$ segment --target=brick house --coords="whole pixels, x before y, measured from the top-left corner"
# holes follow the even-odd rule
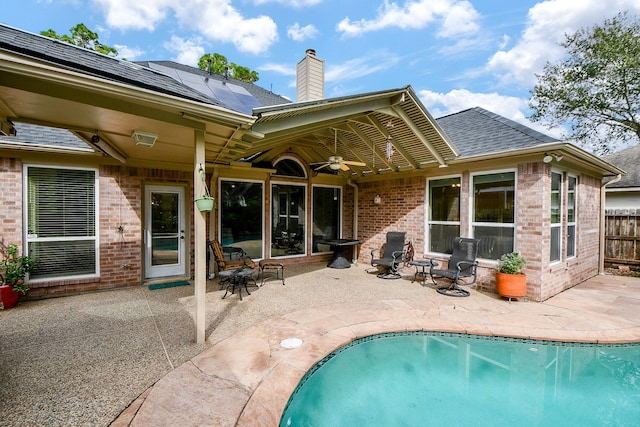
[[[0,25],[0,120],[4,137],[0,138],[0,160],[2,241],[17,242],[37,259],[38,267],[30,279],[32,298],[127,286],[178,277],[193,278],[195,284],[197,340],[203,340],[207,236],[242,249],[254,259],[279,258],[284,263],[328,261],[332,253],[320,241],[324,238],[357,238],[363,242],[354,255],[359,263],[369,263],[369,252],[380,247],[388,231],[403,230],[414,243],[417,258],[447,259],[447,242],[457,235],[481,238],[481,286],[493,289],[493,267],[501,254],[517,250],[527,256],[528,297],[539,302],[600,272],[602,181],[623,171],[573,145],[552,138],[478,107],[434,120],[409,87],[324,100],[324,63],[310,49],[298,65],[298,98],[295,104],[255,86],[168,62],[129,63],[15,29]],[[205,192],[205,185],[216,199],[216,208],[207,215],[195,210],[192,201]]]

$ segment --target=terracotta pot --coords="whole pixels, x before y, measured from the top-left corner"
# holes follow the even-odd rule
[[[499,295],[510,298],[518,298],[526,296],[526,274],[508,274],[496,272],[496,291]]]
[[[14,307],[16,304],[20,293],[13,291],[13,286],[7,285],[2,285],[0,288],[0,298],[3,305],[4,309],[8,309]]]

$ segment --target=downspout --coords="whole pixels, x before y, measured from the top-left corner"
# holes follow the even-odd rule
[[[352,238],[357,240],[358,232],[358,206],[359,189],[357,185],[349,178],[347,184],[354,189],[354,194],[353,221],[353,229]],[[354,248],[352,256],[353,256],[352,263],[357,264],[358,256],[358,251],[359,245],[354,245],[353,248]]]
[[[600,220],[600,246],[599,263],[598,274],[603,275],[604,273],[605,241],[605,213],[606,187],[611,184],[618,182],[622,178],[622,174],[618,174],[614,179],[605,183],[601,184],[600,201],[601,205]]]

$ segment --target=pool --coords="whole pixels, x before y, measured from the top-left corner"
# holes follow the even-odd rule
[[[303,378],[289,400],[279,426],[470,426],[638,426],[640,422],[640,344],[605,345],[551,342],[443,333],[411,332],[381,334],[359,339],[334,351],[317,363]]]

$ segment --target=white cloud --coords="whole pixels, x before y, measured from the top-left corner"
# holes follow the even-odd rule
[[[295,66],[288,66],[280,64],[269,63],[259,66],[258,69],[259,71],[272,72],[282,75],[289,76],[296,76],[296,70]]]
[[[294,7],[298,8],[308,6],[313,6],[322,2],[324,0],[254,0],[255,4],[259,5],[263,4],[272,3],[278,3],[282,4],[286,6]]]
[[[487,64],[487,70],[497,76],[503,84],[519,84],[525,87],[532,87],[536,82],[535,73],[540,73],[547,61],[555,62],[563,56],[565,50],[558,45],[565,40],[565,34],[572,34],[581,29],[602,23],[605,19],[613,16],[622,10],[633,10],[640,11],[640,5],[637,0],[617,0],[604,2],[600,0],[585,0],[578,2],[571,0],[548,0],[537,4],[529,10],[528,19],[521,38],[512,48],[507,50],[503,47],[490,58]]]
[[[297,22],[295,24],[287,28],[287,33],[290,38],[295,41],[303,41],[309,39],[313,39],[318,34],[318,30],[312,25],[308,25],[301,27]]]
[[[176,53],[178,55],[172,59],[179,63],[197,67],[198,61],[204,55],[205,51],[204,47],[201,46],[201,39],[198,38],[186,40],[176,36],[172,36],[171,41],[164,44],[164,47],[169,51]]]
[[[350,80],[362,78],[362,77],[382,71],[386,72],[400,61],[400,57],[386,51],[378,51],[367,56],[351,59],[341,64],[331,65],[327,66],[325,73],[325,82],[333,82],[337,81],[344,82]]]
[[[444,93],[439,93],[426,90],[418,91],[418,95],[421,101],[430,113],[437,118],[471,108],[480,107],[524,125],[553,137],[558,138],[562,138],[562,133],[560,129],[556,130],[550,130],[540,124],[531,122],[527,117],[528,105],[528,101],[522,98],[506,96],[495,93],[474,93],[464,89],[459,89]]]
[[[394,2],[384,0],[383,5],[378,8],[376,17],[370,20],[364,19],[353,21],[348,17],[344,18],[337,26],[337,30],[347,36],[358,36],[368,32],[376,31],[391,27],[397,27],[403,29],[421,29],[435,22],[440,22],[438,36],[448,38],[464,34],[469,34],[478,31],[479,27],[478,21],[479,15],[470,2],[466,1],[450,0],[408,0],[401,6]]]
[[[260,16],[253,18],[248,18],[242,15],[232,4],[232,0],[192,0],[184,2],[177,2],[173,0],[148,0],[142,1],[120,0],[93,0],[104,9],[108,25],[122,30],[134,29],[138,30],[142,29],[152,31],[168,17],[171,13],[181,27],[197,31],[212,41],[227,43],[231,43],[240,51],[255,54],[265,53],[278,38],[276,23],[270,17]]]
[[[94,0],[105,12],[107,23],[110,27],[121,29],[132,29],[153,31],[157,23],[165,19],[167,13],[172,2],[169,0],[150,0],[142,1],[120,0]]]
[[[124,45],[119,45],[118,44],[114,45],[118,52],[118,57],[129,61],[133,61],[137,60],[140,56],[144,54],[145,52],[137,48],[132,48],[128,46]]]

